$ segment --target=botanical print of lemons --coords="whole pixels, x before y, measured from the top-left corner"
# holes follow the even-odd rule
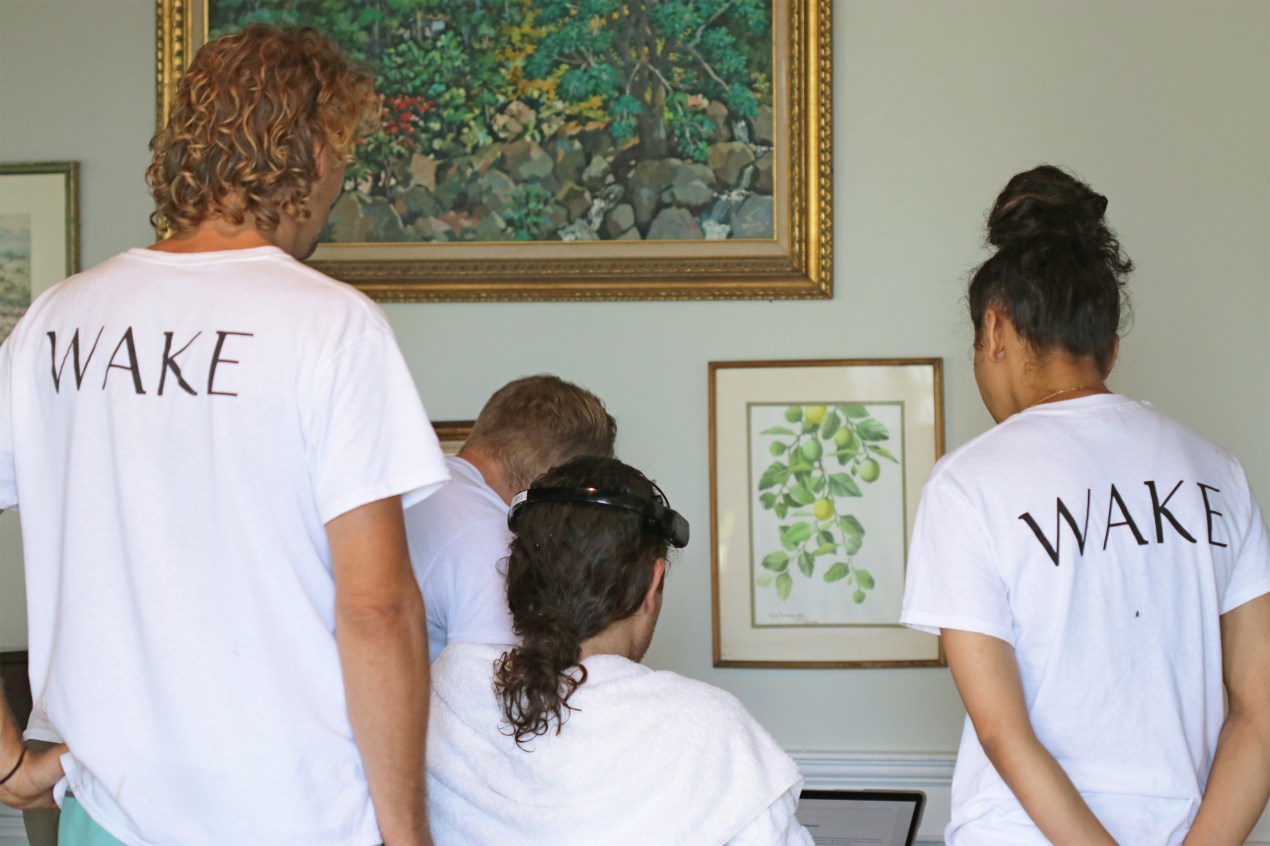
[[[783,602],[789,599],[795,587],[794,569],[809,580],[819,571],[823,583],[842,583],[852,588],[852,601],[862,604],[875,584],[870,572],[854,565],[854,558],[864,544],[865,528],[850,511],[850,499],[865,495],[860,485],[876,482],[882,473],[879,458],[898,464],[898,460],[881,444],[890,438],[889,430],[860,403],[788,405],[782,414],[789,426],[774,426],[759,433],[760,438],[772,438],[766,449],[775,460],[762,474],[757,485],[761,508],[772,511],[780,522],[778,538],[780,548],[765,555],[760,563],[766,572],[756,578],[760,587],[772,587]]]

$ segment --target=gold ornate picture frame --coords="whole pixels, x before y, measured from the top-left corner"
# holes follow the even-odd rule
[[[943,450],[942,364],[941,359],[710,362],[709,366],[713,634],[714,666],[773,668],[913,667],[942,665],[940,638],[899,625],[909,537],[923,484]]]
[[[455,240],[440,242],[340,240],[322,243],[310,261],[318,269],[350,283],[379,301],[683,300],[832,298],[832,235],[831,0],[769,0],[773,60],[770,75],[771,145],[757,155],[771,158],[769,174],[744,178],[770,180],[770,237],[674,237],[685,230],[655,232],[644,220],[645,240]],[[175,86],[198,47],[205,42],[217,0],[157,0],[157,122],[163,125]],[[688,98],[690,106],[705,116],[705,101]],[[568,185],[555,192],[554,202],[566,202]],[[454,226],[463,239],[476,234]]]

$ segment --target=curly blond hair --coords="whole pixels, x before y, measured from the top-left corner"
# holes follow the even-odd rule
[[[283,214],[302,221],[310,216],[307,202],[318,175],[318,148],[348,163],[362,134],[378,119],[379,109],[370,72],[350,66],[332,43],[313,29],[257,25],[210,42],[200,49],[177,87],[167,124],[150,142],[153,158],[145,177],[157,207],[149,219],[159,232],[175,235],[187,234],[206,221],[218,218],[239,226],[250,216],[259,231],[274,232]]]

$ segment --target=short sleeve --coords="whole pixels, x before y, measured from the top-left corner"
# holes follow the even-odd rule
[[[1270,541],[1263,516],[1255,496],[1247,489],[1249,516],[1247,526],[1234,551],[1236,556],[1230,578],[1220,602],[1220,613],[1224,614],[1237,607],[1270,592]]]
[[[0,510],[11,509],[18,504],[16,473],[16,458],[14,412],[13,364],[11,343],[0,343]]]
[[[929,481],[923,490],[909,552],[904,599],[900,622],[909,627],[936,634],[944,628],[974,632],[995,637],[1014,645],[1013,618],[1006,585],[996,566],[992,542],[978,514],[962,492],[944,476]]]
[[[308,457],[320,519],[325,523],[356,507],[394,495],[402,495],[404,507],[419,501],[449,478],[440,447],[394,337],[387,331],[372,331],[334,354],[321,373],[307,415]]]
[[[27,726],[23,734],[25,740],[35,740],[50,743],[61,743],[65,741],[57,732],[47,718],[42,707],[43,702],[36,702],[30,714]]]

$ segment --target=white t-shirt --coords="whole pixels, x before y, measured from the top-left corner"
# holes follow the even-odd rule
[[[1097,395],[1027,408],[945,457],[936,465],[923,491],[911,546],[902,623],[928,631],[946,628],[989,634],[1014,646],[1029,713],[1038,738],[1060,763],[1100,821],[1121,844],[1179,844],[1193,821],[1203,794],[1224,714],[1219,615],[1270,591],[1270,546],[1263,520],[1239,463],[1230,454],[1146,404],[1115,395]],[[986,757],[967,718],[954,777],[952,817],[946,834],[949,844],[1042,844],[1046,842]]]
[[[430,825],[436,846],[490,844],[530,846],[813,846],[809,833],[794,817],[802,778],[792,760],[731,694],[672,672],[655,671],[614,654],[585,658],[586,679],[568,701],[573,708],[559,734],[553,728],[521,749],[509,734],[491,685],[494,663],[505,650],[498,646],[453,643],[434,665],[428,744],[428,788]]]
[[[0,351],[0,507],[20,506],[28,596],[30,673],[37,710],[69,745],[67,783],[93,819],[125,843],[143,845],[365,846],[381,840],[347,713],[334,632],[334,583],[324,523],[360,505],[397,494],[414,503],[447,478],[440,451],[386,318],[366,297],[270,247],[197,254],[131,250],[54,287],[35,302]]]
[[[430,658],[434,661],[448,642],[466,642],[508,645],[516,642],[507,602],[503,564],[512,536],[507,526],[508,507],[470,462],[453,456],[446,461],[453,480],[433,496],[406,511],[407,536],[412,564],[426,602]]]

